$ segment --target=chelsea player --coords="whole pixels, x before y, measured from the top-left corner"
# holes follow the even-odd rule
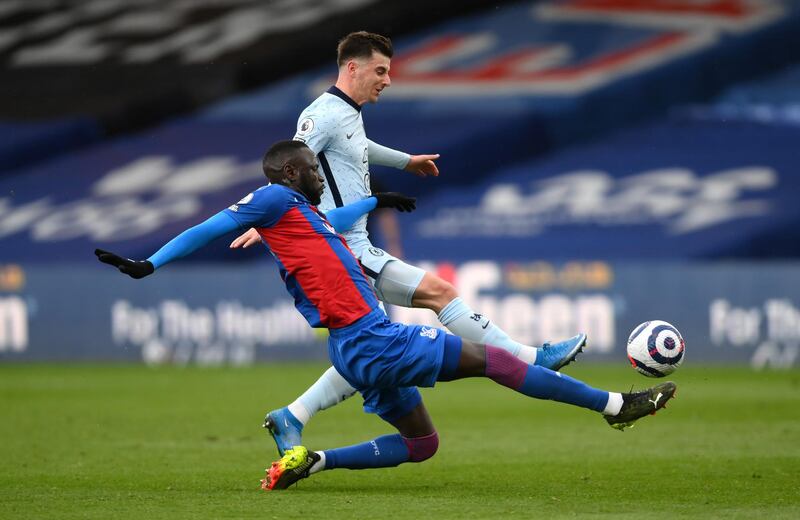
[[[391,323],[380,307],[372,285],[342,236],[333,228],[348,229],[356,219],[379,205],[411,210],[415,201],[398,194],[380,194],[323,214],[313,206],[319,202],[324,188],[315,153],[299,141],[281,141],[272,146],[263,159],[263,168],[271,184],[260,188],[237,203],[171,240],[147,260],[134,261],[100,249],[94,251],[99,260],[136,279],[152,274],[157,268],[186,255],[210,241],[236,229],[255,228],[275,259],[281,276],[298,309],[312,327],[329,328],[328,355],[337,371],[364,396],[364,409],[393,425],[399,432],[352,446],[314,452],[300,445],[287,449],[281,459],[272,464],[262,482],[263,489],[282,489],[318,471],[340,468],[357,469],[391,467],[407,462],[421,462],[433,456],[438,447],[438,435],[416,387],[433,387],[436,382],[483,376],[529,397],[553,400],[600,412],[611,426],[622,430],[640,418],[661,409],[673,397],[676,387],[669,381],[642,392],[626,394],[603,391],[539,365],[529,364],[501,348],[464,340],[437,328]]]
[[[383,90],[391,85],[389,72],[393,50],[390,39],[380,35],[366,32],[356,32],[348,35],[339,42],[337,59],[339,73],[336,83],[316,99],[300,114],[294,139],[306,143],[316,154],[326,180],[320,208],[329,211],[371,196],[369,164],[378,164],[406,170],[420,176],[439,175],[434,161],[439,155],[411,155],[382,146],[367,138],[361,113],[363,104],[377,102]],[[563,342],[536,348],[518,343],[486,317],[473,311],[458,295],[453,285],[436,275],[409,264],[372,245],[366,229],[367,216],[363,215],[348,229],[341,233],[373,282],[377,296],[382,301],[399,306],[428,308],[437,314],[438,320],[454,334],[479,343],[488,343],[507,350],[523,361],[558,370],[572,361],[584,347],[587,335],[579,334]],[[268,412],[264,424],[274,438],[280,454],[293,445],[300,444],[303,427],[315,413],[332,406],[353,394],[355,390],[334,368],[330,368],[304,393],[288,406]],[[260,236],[251,231],[233,241],[231,247],[247,246],[258,241]]]

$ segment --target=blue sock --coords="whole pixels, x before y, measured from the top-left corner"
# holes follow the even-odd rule
[[[502,349],[491,346],[486,346],[486,376],[500,384],[531,397],[558,401],[594,410],[600,412],[604,410],[609,398],[608,392],[593,388],[573,378],[540,366],[526,364]]]
[[[393,467],[405,462],[409,461],[409,450],[400,434],[382,436],[368,442],[346,447],[328,450],[324,450],[325,458],[325,469],[345,468],[350,469],[359,469]]]
[[[547,399],[570,404],[602,412],[607,404],[609,396],[608,392],[593,388],[580,381],[565,375],[537,365],[530,365],[519,391],[527,395],[541,399]]]

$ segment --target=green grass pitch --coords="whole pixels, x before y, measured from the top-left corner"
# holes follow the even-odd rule
[[[394,519],[465,518],[800,518],[800,371],[754,373],[744,368],[687,366],[671,377],[678,383],[677,399],[655,417],[647,417],[626,433],[613,430],[596,414],[557,403],[530,400],[487,381],[469,379],[422,391],[441,438],[439,453],[430,461],[381,470],[324,472],[286,491],[266,493],[258,489],[263,470],[275,456],[274,445],[260,426],[264,411],[293,399],[322,372],[324,365],[263,365],[245,368],[153,368],[119,365],[65,366],[0,364],[0,518],[260,518],[390,518]],[[392,431],[376,417],[363,414],[358,397],[317,416],[307,428],[305,439],[310,448],[327,448],[363,441]],[[652,382],[624,366],[578,365],[565,371],[598,387],[622,390]]]

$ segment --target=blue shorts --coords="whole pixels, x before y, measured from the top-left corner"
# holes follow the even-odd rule
[[[364,396],[364,411],[375,414],[390,422],[411,412],[422,401],[417,387],[433,387],[441,370],[443,361],[446,341],[461,341],[458,337],[448,335],[440,329],[416,325],[410,326],[391,322],[379,308],[349,326],[341,329],[331,329],[328,344],[329,357],[337,371]]]

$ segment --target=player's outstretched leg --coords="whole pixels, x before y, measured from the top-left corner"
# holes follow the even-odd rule
[[[283,456],[288,449],[301,443],[303,427],[313,415],[319,411],[331,407],[354,394],[356,390],[336,371],[334,367],[330,367],[318,380],[297,399],[286,407],[270,411],[266,416],[263,425],[274,439],[279,455]]]
[[[526,363],[535,364],[554,370],[558,370],[572,362],[586,345],[586,334],[580,334],[560,343],[546,344],[539,348],[525,345],[514,340],[494,323],[483,315],[475,312],[459,296],[454,286],[440,277],[397,259],[384,264],[376,281],[375,287],[381,299],[388,303],[405,307],[419,307],[429,309],[436,313],[440,322],[457,336],[477,343],[493,345],[505,349]]]
[[[288,450],[280,460],[273,462],[267,470],[266,478],[261,481],[263,490],[284,489],[293,483],[320,471],[340,468],[347,469],[368,469],[394,467],[407,462],[421,462],[430,458],[436,453],[439,443],[438,435],[421,400],[412,411],[395,420],[388,421],[398,429],[400,433],[391,435],[385,435],[363,443],[345,447],[313,452],[302,446],[296,446]],[[388,390],[385,401],[392,398],[393,390]],[[412,399],[419,399],[419,393],[414,388]],[[380,414],[383,419],[393,416],[390,408],[388,415]],[[397,405],[401,410],[405,405],[398,400]],[[402,397],[410,398],[407,394]]]
[[[619,429],[629,426],[635,421],[664,407],[667,401],[675,395],[675,384],[670,382],[660,384],[643,392],[624,394],[595,389],[578,380],[540,366],[525,364],[506,351],[492,346],[485,346],[466,341],[458,342],[445,343],[444,363],[437,380],[446,381],[468,377],[487,377],[504,386],[531,397],[552,400],[582,407],[602,413],[610,424]]]

